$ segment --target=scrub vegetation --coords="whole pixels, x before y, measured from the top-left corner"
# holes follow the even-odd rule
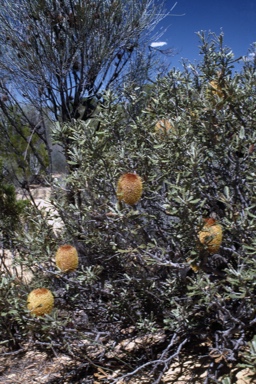
[[[223,41],[223,35],[199,32],[201,60],[197,65],[184,61],[182,71],[172,68],[149,83],[124,85],[120,88],[101,89],[101,96],[94,111],[84,119],[73,114],[71,119],[63,118],[51,125],[51,141],[64,149],[67,171],[61,180],[48,181],[52,187],[51,202],[63,224],[57,235],[49,221],[49,213],[27,202],[21,208],[12,196],[13,207],[0,216],[3,249],[2,264],[7,243],[14,255],[13,264],[29,269],[34,275],[28,283],[3,269],[1,273],[0,305],[1,351],[7,353],[26,350],[28,343],[52,356],[62,352],[72,358],[77,364],[66,380],[67,371],[63,370],[63,383],[92,383],[96,376],[99,383],[175,383],[185,375],[187,383],[236,383],[235,374],[248,367],[252,382],[256,376],[256,282],[256,200],[255,163],[256,157],[255,60],[239,60],[240,69],[235,71],[238,62]],[[39,288],[52,294],[51,304],[46,313],[27,308],[28,294]],[[6,186],[0,184],[1,209],[6,206]],[[68,256],[71,249],[76,258],[69,263]],[[58,254],[61,246],[65,256]],[[176,368],[171,375],[170,367]]]

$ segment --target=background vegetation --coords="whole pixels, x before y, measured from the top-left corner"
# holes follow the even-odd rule
[[[126,382],[134,383],[136,379],[150,383],[163,383],[166,371],[175,363],[181,367],[180,375],[189,371],[188,382],[205,383],[236,383],[235,374],[245,367],[250,367],[252,375],[256,373],[255,314],[255,275],[256,271],[255,238],[256,219],[255,208],[255,61],[245,61],[239,73],[234,71],[235,57],[223,42],[223,35],[200,33],[202,61],[197,65],[184,62],[182,71],[172,69],[149,84],[125,85],[120,95],[119,88],[101,90],[101,99],[93,113],[85,119],[62,119],[52,126],[52,141],[63,148],[68,170],[64,180],[52,182],[51,202],[64,225],[57,234],[49,220],[49,213],[30,204],[21,208],[12,196],[14,211],[8,209],[0,218],[3,237],[10,236],[15,265],[34,273],[29,283],[16,275],[2,271],[0,302],[3,352],[26,348],[27,341],[51,354],[63,352],[72,356],[78,365],[71,382],[79,382],[80,378],[92,375],[101,367],[107,374],[101,382],[109,383]],[[135,172],[143,178],[143,194],[141,200],[133,207],[117,201],[116,188],[118,177],[127,172]],[[51,289],[55,297],[55,306],[52,314],[39,318],[33,317],[26,308],[26,299],[31,290],[39,287]],[[203,218],[214,217],[223,227],[223,241],[217,254],[210,254],[207,248],[200,245],[198,234],[203,225]],[[79,254],[79,268],[74,272],[65,275],[55,267],[54,256],[58,246],[69,243],[75,246]],[[4,221],[11,222],[13,215],[20,218],[20,226],[5,226]],[[155,130],[156,123],[165,118],[169,129]],[[177,376],[168,381],[177,383]],[[3,242],[2,260],[5,247]],[[1,191],[6,191],[1,183]]]

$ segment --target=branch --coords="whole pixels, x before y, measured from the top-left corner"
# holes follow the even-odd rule
[[[153,370],[154,372],[158,365],[165,365],[164,369],[161,374],[156,381],[155,381],[151,384],[156,384],[160,383],[161,378],[164,372],[169,368],[169,364],[174,358],[178,356],[182,348],[187,342],[187,338],[182,341],[179,345],[175,353],[174,353],[170,356],[168,358],[164,358],[164,357],[167,352],[173,345],[176,341],[177,340],[177,336],[175,333],[170,343],[159,359],[151,361],[148,362],[135,369],[135,370],[120,377],[115,379],[112,383],[113,384],[117,383],[123,380],[136,374],[147,367],[154,365],[156,365]]]

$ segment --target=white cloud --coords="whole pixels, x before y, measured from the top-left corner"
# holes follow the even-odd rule
[[[254,52],[250,53],[246,56],[243,56],[243,60],[248,62],[249,61],[253,61],[255,59],[256,53]]]
[[[167,44],[166,42],[152,42],[150,45],[151,47],[156,48],[157,47],[161,47]]]

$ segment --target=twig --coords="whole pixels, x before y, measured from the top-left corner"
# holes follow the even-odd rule
[[[24,160],[26,160],[28,149],[32,140],[32,138],[34,134],[36,129],[42,122],[43,121],[39,121],[35,126],[28,140],[28,142],[24,155]]]
[[[11,352],[1,353],[1,356],[14,355],[16,355],[20,353],[25,352],[25,349],[22,348],[16,351]]]
[[[184,344],[186,344],[186,343],[188,339],[187,338],[182,341],[178,347],[176,352],[167,358],[165,359],[159,359],[151,361],[148,362],[135,369],[135,370],[120,377],[115,379],[112,383],[113,384],[117,383],[119,381],[136,374],[140,371],[149,366],[154,365],[160,365],[164,364],[165,366],[164,371],[168,368],[168,364],[172,361],[171,360],[178,356]],[[172,340],[170,344],[166,349],[167,350],[172,346],[175,340],[174,341],[172,337]],[[160,376],[157,380],[152,383],[153,384],[157,384],[160,382],[161,378]],[[165,350],[162,355],[162,357],[165,353]]]

